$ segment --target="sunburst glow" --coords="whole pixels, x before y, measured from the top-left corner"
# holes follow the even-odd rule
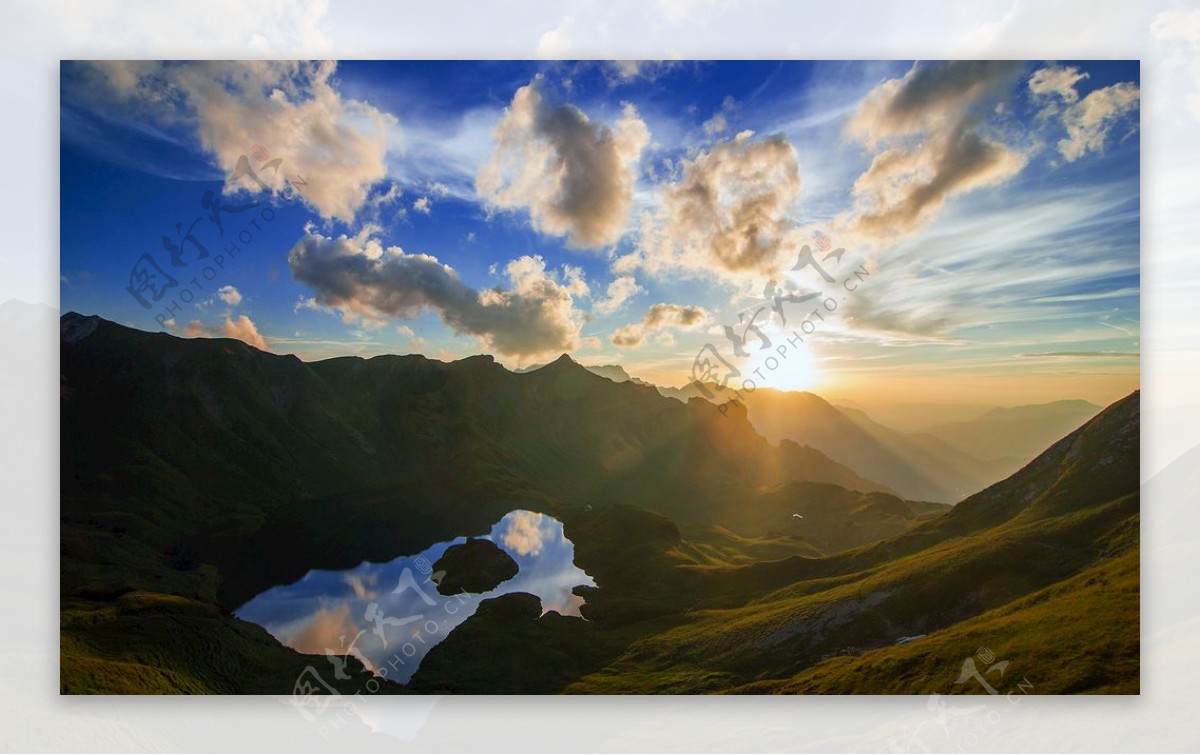
[[[787,391],[809,391],[823,385],[824,381],[819,361],[803,343],[797,346],[789,346],[782,354],[774,348],[758,350],[752,353],[750,361],[742,371],[744,377],[753,380],[758,387],[767,387]]]

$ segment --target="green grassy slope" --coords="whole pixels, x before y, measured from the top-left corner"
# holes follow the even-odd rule
[[[106,603],[64,599],[61,611],[60,667],[61,693],[160,694],[290,694],[300,674],[309,666],[315,667],[325,680],[346,694],[361,690],[371,676],[352,656],[348,659],[345,681],[333,677],[325,657],[302,655],[283,647],[259,626],[221,615],[213,605],[166,594],[132,591]],[[405,691],[396,684],[383,683],[380,692],[393,694]]]
[[[1025,681],[1033,694],[1137,694],[1139,690],[1139,555],[1134,548],[1112,559],[1095,564],[1072,577],[975,617],[906,644],[832,658],[790,678],[759,681],[734,690],[739,692],[801,694],[934,694],[980,693],[975,681],[957,686],[964,660],[985,647],[999,660],[1011,662],[1003,675],[988,678],[1001,693]]]
[[[706,572],[699,594],[743,597],[742,605],[695,610],[674,627],[639,640],[605,668],[568,688],[577,692],[694,692],[787,689],[804,683],[806,671],[834,660],[848,668],[865,652],[890,648],[901,637],[965,628],[991,610],[1015,616],[1014,625],[1029,631],[1037,616],[1064,616],[1079,612],[1100,576],[1117,586],[1095,610],[1075,618],[1074,645],[1111,662],[1083,683],[1066,671],[1058,648],[1039,655],[1037,641],[996,636],[994,644],[1013,639],[1026,654],[1026,662],[1045,668],[1040,692],[1136,690],[1137,630],[1136,600],[1138,396],[1133,394],[1057,444],[1015,476],[969,499],[945,515],[895,538],[827,559],[794,558],[775,563]],[[920,692],[922,687],[900,680],[873,687],[856,679],[825,676],[820,683],[823,691]],[[879,650],[875,659],[910,654],[938,643],[924,641],[894,650]],[[1024,609],[1045,603],[1038,614]]]

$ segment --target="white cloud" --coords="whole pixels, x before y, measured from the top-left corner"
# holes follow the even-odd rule
[[[351,649],[347,646],[359,633],[359,627],[349,616],[350,607],[348,602],[343,602],[340,606],[333,608],[322,606],[307,623],[286,639],[284,644],[298,652],[313,655],[353,655],[368,669],[375,668],[365,654],[356,647]]]
[[[1029,89],[1036,99],[1047,102],[1040,115],[1046,117],[1060,114],[1061,122],[1068,135],[1057,143],[1059,151],[1068,162],[1073,162],[1091,152],[1102,151],[1112,128],[1121,118],[1138,107],[1140,102],[1140,90],[1135,84],[1128,82],[1119,83],[1092,91],[1081,102],[1075,84],[1089,76],[1073,67],[1066,68],[1048,66],[1035,72],[1029,79]]]
[[[632,106],[627,104],[614,127],[590,120],[579,108],[568,104],[554,106],[547,102],[536,81],[517,90],[508,109],[493,131],[495,146],[490,160],[477,172],[476,189],[490,208],[505,210],[528,209],[534,227],[545,234],[565,237],[571,247],[597,247],[617,242],[626,229],[640,155],[649,140],[649,131]]]
[[[627,84],[640,80],[652,82],[680,65],[680,61],[666,60],[603,60],[602,65],[611,85]]]
[[[195,338],[204,337],[209,338],[222,337],[236,339],[262,351],[270,351],[268,344],[251,318],[245,315],[240,315],[235,319],[227,316],[219,326],[209,326],[198,320],[191,320],[184,330],[183,336],[187,338]],[[175,325],[173,320],[167,322],[168,329],[174,329]]]
[[[940,63],[916,63],[902,78],[888,79],[870,91],[846,125],[847,134],[873,147],[882,142],[904,136],[919,135],[959,123],[974,111],[985,110],[1000,97],[1023,68],[1023,64],[1015,61],[953,61]]]
[[[720,109],[708,120],[702,124],[702,128],[708,135],[713,136],[723,133],[729,128],[729,125],[727,116],[735,112],[739,106],[736,100],[731,96],[726,96],[723,101]]]
[[[544,542],[548,533],[543,525],[545,521],[544,514],[522,510],[509,515],[508,524],[502,536],[502,541],[505,547],[514,551],[521,556],[536,556],[540,554],[544,546]]]
[[[1182,50],[1174,56],[1175,62],[1186,69],[1192,80],[1193,88],[1200,88],[1200,9],[1175,9],[1163,11],[1155,16],[1151,24],[1151,32],[1156,39],[1173,43]],[[1186,105],[1193,117],[1200,120],[1200,94],[1194,91],[1186,96]]]
[[[575,309],[573,297],[581,294],[581,279],[567,270],[565,283],[547,271],[542,257],[524,256],[510,261],[504,269],[510,287],[478,291],[464,284],[454,270],[428,254],[408,254],[398,247],[391,247],[374,257],[368,250],[372,242],[360,236],[329,238],[313,233],[300,240],[288,254],[293,278],[314,288],[313,305],[340,310],[345,320],[379,321],[389,317],[411,318],[424,308],[435,312],[454,332],[476,336],[491,350],[524,359],[577,349],[579,345],[579,333],[584,315]]]
[[[1065,110],[1061,117],[1068,136],[1058,142],[1059,151],[1069,163],[1091,152],[1102,151],[1112,128],[1124,115],[1138,108],[1140,100],[1140,89],[1130,82],[1123,82],[1091,92],[1081,101]]]
[[[1037,97],[1046,97],[1055,96],[1067,103],[1072,103],[1078,100],[1078,93],[1075,86],[1079,81],[1086,79],[1089,75],[1074,67],[1067,67],[1049,66],[1036,71],[1031,76],[1028,83],[1031,93]]]
[[[560,25],[543,33],[538,40],[535,51],[535,57],[539,58],[560,59],[568,57],[571,44],[566,27],[573,21],[572,16],[566,15]]]
[[[412,206],[413,210],[428,215],[431,211],[431,206],[430,199],[426,196],[422,196],[415,200]]]
[[[303,57],[328,56],[336,48],[328,34],[330,5],[328,0],[274,0],[251,6],[239,0],[209,0],[202,6],[172,7],[152,2],[98,2],[76,5],[55,0],[28,7],[34,39],[51,32],[64,49],[87,53],[55,57],[83,59],[108,59],[121,58],[198,60],[213,55],[214,50],[224,50],[232,57],[234,50],[241,50],[240,56],[248,58],[281,58],[303,50]]]
[[[710,318],[708,312],[701,307],[664,303],[654,304],[641,321],[618,329],[611,335],[610,339],[614,345],[623,348],[633,348],[642,345],[646,336],[673,327],[688,329],[698,328],[707,323]]]
[[[793,252],[793,224],[787,215],[799,195],[802,184],[796,150],[782,135],[754,141],[752,132],[744,131],[683,163],[681,180],[664,188],[658,211],[644,217],[638,250],[615,260],[614,271],[626,274],[639,267],[652,274],[675,270],[709,273],[764,273],[778,269],[784,257]]]
[[[959,194],[1008,181],[1025,167],[1027,156],[1002,142],[984,128],[984,120],[995,108],[1023,66],[1013,61],[959,61],[946,63],[915,64],[904,77],[883,82],[869,93],[847,124],[845,133],[875,151],[870,167],[854,183],[855,209],[842,221],[866,240],[895,242],[922,229],[934,219],[948,200]]]
[[[223,336],[240,340],[258,349],[265,351],[269,350],[265,340],[258,330],[254,322],[247,315],[241,315],[235,319],[226,318],[222,324],[219,331]]]
[[[229,285],[224,285],[217,291],[217,297],[230,306],[236,306],[240,304],[243,297],[236,287]]]
[[[562,267],[565,288],[574,296],[579,297],[585,297],[590,296],[590,288],[585,279],[584,271],[581,267],[565,264]]]
[[[272,191],[282,191],[288,178],[301,177],[306,184],[299,194],[323,217],[351,221],[367,200],[372,186],[385,178],[389,128],[397,122],[394,117],[363,101],[343,98],[334,85],[335,62],[241,61],[196,61],[186,62],[104,61],[91,64],[96,82],[105,86],[110,96],[142,107],[160,121],[188,124],[228,178],[255,144],[263,146],[271,157],[282,160],[275,169],[270,162],[248,157],[260,180]],[[249,178],[226,183],[226,191],[259,191],[260,187]]]
[[[628,299],[640,293],[645,293],[645,289],[641,287],[632,275],[622,275],[614,279],[607,288],[605,298],[595,302],[592,310],[600,314],[610,314],[622,306]]]
[[[711,118],[703,123],[702,126],[705,132],[711,135],[723,133],[727,127],[727,121],[724,113],[718,112]]]
[[[377,572],[368,572],[368,580],[373,584],[369,585],[365,582],[363,577],[357,574],[351,574],[344,577],[344,581],[353,591],[356,597],[360,600],[376,600],[379,595],[378,589],[374,589],[374,579],[370,579],[377,576]]]
[[[398,183],[392,182],[384,188],[378,187],[372,191],[360,213],[360,217],[364,223],[378,224],[382,215],[385,207],[398,204],[402,197],[402,192]],[[407,211],[404,207],[400,206],[394,210],[394,215],[402,218],[407,216]]]

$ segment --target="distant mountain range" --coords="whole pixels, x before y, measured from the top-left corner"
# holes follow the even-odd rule
[[[773,442],[789,440],[818,450],[835,460],[886,485],[906,498],[953,503],[1017,470],[1060,437],[1096,414],[1101,407],[1082,400],[1059,401],[1046,404],[993,409],[972,420],[937,425],[918,432],[902,432],[875,421],[862,409],[834,405],[811,392],[787,392],[764,388],[741,396],[754,429]],[[692,384],[677,389],[659,388],[663,394],[683,401],[704,397]],[[719,400],[729,400],[729,392],[709,390]]]
[[[1045,449],[1048,445],[1086,420],[1096,415],[1103,408],[1083,400],[1064,400],[1041,404],[992,409],[982,416],[973,420],[941,424],[930,427],[924,432],[948,443],[977,458],[987,460],[1028,459]]]

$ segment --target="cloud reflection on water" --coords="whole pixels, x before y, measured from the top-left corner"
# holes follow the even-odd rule
[[[594,580],[574,564],[574,546],[564,535],[561,521],[537,512],[516,509],[494,525],[486,537],[506,552],[520,566],[517,575],[485,593],[442,596],[424,573],[449,547],[466,542],[465,536],[437,544],[420,553],[379,564],[365,562],[352,569],[339,571],[313,570],[293,584],[275,587],[258,595],[234,612],[237,617],[262,626],[282,643],[301,652],[330,655],[335,669],[339,658],[348,653],[364,661],[364,665],[394,681],[407,682],[428,651],[471,615],[483,600],[514,592],[525,592],[541,598],[543,610],[579,617],[583,599],[571,592],[575,586],[595,586]]]

